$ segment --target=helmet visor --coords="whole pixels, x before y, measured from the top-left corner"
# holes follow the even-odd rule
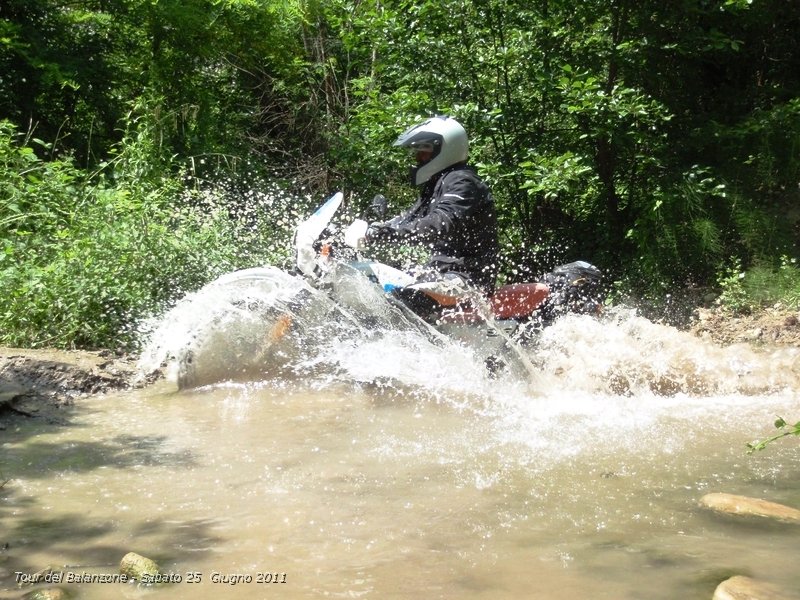
[[[434,141],[424,141],[422,142],[412,142],[406,148],[413,159],[419,164],[424,163],[432,159],[440,145]]]
[[[419,142],[411,142],[408,146],[410,153],[425,152],[433,153],[438,145],[433,141],[423,141]]]
[[[423,145],[418,147],[411,147],[407,148],[408,151],[413,160],[418,164],[424,163],[430,160],[434,155],[434,147],[431,145]]]

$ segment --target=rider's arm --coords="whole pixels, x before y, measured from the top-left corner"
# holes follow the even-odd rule
[[[450,235],[454,228],[458,227],[460,222],[483,201],[482,191],[472,177],[466,177],[456,172],[446,175],[438,194],[431,201],[430,209],[427,214],[421,217],[404,222],[394,227],[394,235],[398,240],[427,244]]]

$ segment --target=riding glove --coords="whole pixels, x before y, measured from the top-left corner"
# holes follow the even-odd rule
[[[368,244],[371,244],[384,241],[390,241],[397,236],[394,228],[385,223],[375,223],[369,224],[369,226],[366,232],[366,240]]]

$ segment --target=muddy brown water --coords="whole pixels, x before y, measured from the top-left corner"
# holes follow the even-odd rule
[[[49,565],[80,598],[330,598],[591,599],[638,600],[709,599],[719,581],[739,573],[792,590],[800,588],[798,526],[720,516],[699,508],[698,501],[706,492],[719,491],[761,497],[800,508],[800,453],[793,437],[748,456],[745,443],[770,434],[776,414],[791,420],[799,416],[797,353],[792,348],[766,354],[743,348],[721,348],[629,315],[605,322],[570,319],[556,325],[535,350],[536,380],[490,379],[458,349],[397,342],[381,354],[369,340],[340,344],[335,369],[312,369],[254,380],[180,391],[168,380],[142,390],[86,399],[64,413],[63,423],[44,426],[28,421],[0,433],[4,480],[0,506],[0,594],[11,599],[29,590],[14,581]],[[74,580],[116,573],[120,558],[130,550],[155,559],[173,583],[153,587]]]

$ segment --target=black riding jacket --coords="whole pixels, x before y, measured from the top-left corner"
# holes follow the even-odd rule
[[[497,220],[493,197],[488,187],[468,165],[461,163],[444,170],[425,184],[417,201],[410,209],[388,223],[397,239],[404,241],[428,245],[432,253],[429,265],[443,273],[453,272],[465,275],[476,285],[488,293],[493,292],[497,270],[498,241],[497,236]]]

